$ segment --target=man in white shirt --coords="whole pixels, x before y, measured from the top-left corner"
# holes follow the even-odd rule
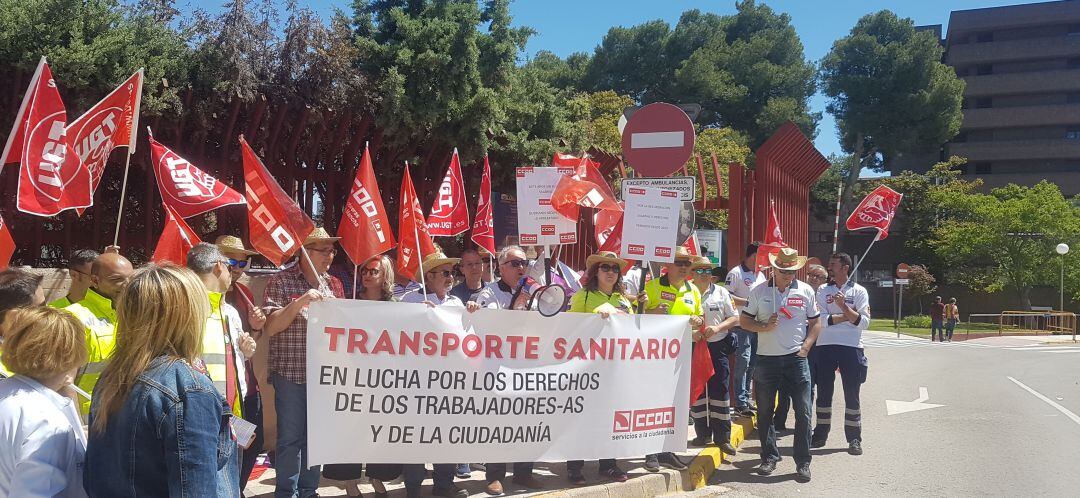
[[[454,266],[460,262],[461,258],[448,258],[445,254],[439,252],[430,254],[424,258],[421,264],[421,271],[423,272],[426,289],[418,289],[405,293],[401,299],[402,302],[421,303],[426,303],[432,306],[446,306],[463,307],[464,305],[461,300],[450,292],[454,282]]]
[[[736,340],[736,358],[734,370],[734,399],[737,413],[748,418],[753,415],[750,406],[751,399],[750,390],[750,383],[756,359],[757,335],[746,331],[737,326],[733,330]],[[741,263],[730,270],[726,278],[727,289],[731,294],[737,309],[741,310],[747,303],[747,299],[752,289],[766,280],[762,272],[758,271],[756,262],[759,243],[749,244],[744,254],[744,259]]]
[[[826,325],[818,338],[814,352],[814,377],[817,391],[816,408],[816,420],[811,447],[818,448],[825,446],[831,424],[835,371],[839,369],[845,398],[844,427],[850,455],[862,455],[861,434],[860,388],[866,378],[868,366],[862,343],[862,331],[869,327],[871,317],[867,290],[862,286],[849,280],[852,258],[847,253],[837,252],[830,257],[828,268],[833,281],[819,290],[817,294],[818,305],[824,314]]]
[[[527,273],[529,262],[523,249],[518,246],[506,246],[498,252],[498,266],[500,274],[500,279],[487,285],[479,292],[473,298],[467,305],[470,311],[474,311],[479,308],[502,309],[509,309],[512,298],[520,283],[521,278]]]
[[[701,291],[704,323],[701,331],[694,331],[695,348],[707,345],[710,351],[714,373],[708,380],[705,392],[691,405],[691,415],[694,420],[696,438],[691,442],[695,446],[704,446],[710,439],[725,453],[733,455],[737,452],[730,442],[731,436],[730,405],[728,393],[729,369],[728,356],[735,348],[734,336],[729,331],[739,323],[739,316],[729,293],[724,287],[713,283],[712,270],[714,266],[708,258],[698,256],[694,259],[691,268],[695,286]],[[705,345],[701,343],[700,339],[706,339]]]
[[[821,328],[816,297],[812,287],[795,279],[796,272],[806,264],[806,258],[791,248],[782,248],[778,254],[770,254],[770,263],[773,268],[773,284],[762,284],[753,289],[740,318],[742,328],[759,336],[756,371],[754,375],[755,393],[759,411],[757,420],[761,452],[761,463],[757,471],[759,475],[771,475],[781,458],[776,442],[776,433],[773,424],[775,399],[779,389],[790,394],[795,409],[794,458],[796,465],[796,480],[802,482],[810,481],[810,398],[811,382],[807,357]]]

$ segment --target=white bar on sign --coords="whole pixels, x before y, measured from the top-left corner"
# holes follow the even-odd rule
[[[659,132],[633,133],[631,137],[631,149],[657,148],[678,147],[683,147],[684,143],[684,132],[680,131],[672,132]]]

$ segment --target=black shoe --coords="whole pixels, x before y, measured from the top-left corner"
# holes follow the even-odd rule
[[[856,439],[850,442],[848,452],[852,455],[863,455],[863,450],[861,446],[861,441]]]
[[[823,448],[826,444],[827,441],[826,438],[812,438],[810,445],[811,448]]]
[[[690,441],[690,446],[699,447],[703,447],[707,445],[711,442],[711,438],[707,436],[698,436]]]
[[[569,473],[567,477],[569,483],[575,486],[584,486],[587,482],[584,476],[581,472]]]
[[[755,411],[753,409],[749,408],[743,408],[739,413],[739,415],[743,417],[750,418],[754,416],[755,415]]]
[[[625,482],[629,479],[627,473],[620,468],[616,464],[616,466],[601,471],[601,475],[603,475],[615,482]]]
[[[406,498],[420,498],[421,494],[419,489],[414,489],[406,488]]]
[[[798,464],[796,471],[796,481],[805,483],[811,481],[810,464],[808,463]]]
[[[724,453],[728,455],[736,455],[736,450],[730,443],[726,441],[718,445],[719,449]]]
[[[672,453],[663,453],[658,458],[659,463],[664,466],[673,470],[680,471],[685,470],[688,468],[677,456]]]
[[[763,476],[769,476],[775,471],[776,467],[776,462],[772,461],[768,461],[760,464],[757,470],[757,474]]]
[[[466,490],[462,489],[451,483],[450,485],[444,488],[433,489],[432,494],[434,496],[446,498],[468,498],[469,494]]]
[[[644,467],[647,471],[652,472],[659,472],[660,468],[657,457],[654,455],[648,455],[646,459]]]

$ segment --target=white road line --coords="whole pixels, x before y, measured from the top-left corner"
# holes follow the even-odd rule
[[[1014,383],[1048,404],[1062,413],[1080,426],[1080,417],[1066,408],[1054,401],[1024,384],[1011,376],[1007,376],[1008,379]]]
[[[1030,351],[1034,350],[1041,351],[1064,350],[1073,349],[1078,349],[1074,346],[1041,346],[1037,345],[1035,346],[1011,347],[1007,349],[1021,351]]]
[[[1080,353],[1080,349],[1072,349],[1068,350],[1064,350],[1042,351],[1037,351],[1035,352],[1054,353]]]

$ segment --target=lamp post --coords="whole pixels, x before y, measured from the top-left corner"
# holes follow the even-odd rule
[[[1064,256],[1068,253],[1070,249],[1068,245],[1064,243],[1061,243],[1056,246],[1055,250],[1061,257],[1060,297],[1059,310],[1064,312],[1064,293],[1063,289],[1064,279]]]

